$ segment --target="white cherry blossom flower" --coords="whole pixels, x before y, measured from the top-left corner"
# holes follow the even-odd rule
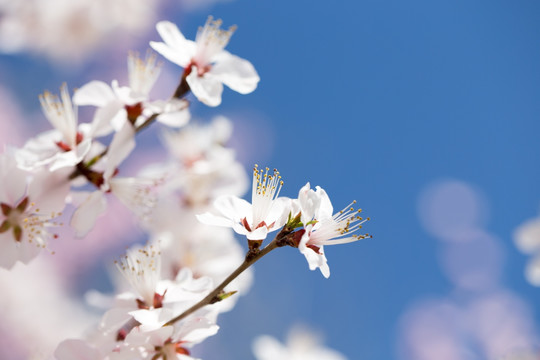
[[[122,259],[116,263],[118,269],[147,306],[152,306],[156,300],[156,290],[161,271],[161,255],[159,249],[152,246],[141,248],[135,248],[128,250],[127,254]]]
[[[225,117],[215,117],[210,124],[204,124],[193,122],[181,129],[176,131],[171,130],[164,132],[163,137],[164,143],[173,156],[169,161],[163,164],[155,164],[147,168],[144,173],[150,176],[160,176],[167,179],[166,183],[163,187],[165,193],[161,197],[173,196],[185,205],[190,207],[205,206],[219,196],[227,194],[240,196],[245,193],[248,186],[248,178],[243,167],[236,159],[235,150],[223,146],[231,134],[231,124]]]
[[[40,100],[43,111],[48,120],[55,129],[41,134],[27,142],[22,149],[17,152],[17,159],[20,167],[29,170],[34,170],[45,165],[49,166],[50,171],[55,171],[62,168],[68,167],[72,167],[82,161],[86,154],[90,151],[94,134],[99,133],[100,129],[89,124],[77,124],[77,113],[71,102],[70,96],[66,85],[64,83],[61,88],[61,93],[60,98],[48,92],[40,96]]]
[[[156,199],[155,189],[160,185],[160,179],[133,178],[117,177],[117,167],[129,154],[135,146],[133,125],[125,123],[121,130],[114,135],[105,158],[105,170],[94,174],[96,178],[93,184],[99,188],[92,192],[78,192],[73,195],[73,199],[79,199],[78,207],[73,214],[70,224],[75,229],[78,236],[85,236],[93,227],[98,217],[105,212],[107,207],[106,194],[111,193],[138,216],[140,220],[145,220],[155,203]]]
[[[223,84],[242,94],[246,94],[255,90],[259,81],[259,77],[252,64],[248,61],[231,54],[224,49],[236,27],[225,30],[220,29],[222,22],[209,17],[204,27],[200,27],[197,33],[195,41],[187,40],[173,23],[165,21],[159,22],[156,27],[164,42],[150,42],[151,47],[170,61],[177,64],[185,69],[183,75],[194,95],[202,102],[209,106],[218,106],[221,102],[221,96],[223,89]]]
[[[192,317],[172,326],[164,326],[149,330],[142,326],[135,327],[126,337],[123,345],[118,352],[121,357],[125,351],[127,359],[132,359],[134,354],[139,355],[135,358],[149,360],[155,359],[182,360],[195,360],[190,354],[190,347],[217,333],[219,327],[211,321],[203,317]]]
[[[253,171],[252,200],[252,204],[235,196],[226,195],[218,197],[214,202],[214,206],[221,215],[215,215],[208,212],[196,217],[203,223],[211,225],[231,227],[239,234],[247,236],[248,240],[253,240],[257,241],[264,240],[269,232],[274,231],[280,228],[285,224],[290,211],[290,199],[281,197],[278,197],[283,183],[278,171],[275,168],[273,172],[269,174],[269,167],[264,171],[256,165]]]
[[[11,268],[18,260],[26,264],[39,253],[41,249],[45,248],[49,240],[58,236],[48,230],[49,228],[61,225],[56,218],[60,216],[65,204],[65,199],[69,190],[69,182],[66,173],[54,173],[44,170],[32,175],[18,168],[12,154],[8,152],[0,155],[0,206],[1,210],[0,217],[0,267]]]
[[[117,80],[113,80],[111,86],[101,81],[91,81],[76,91],[73,98],[74,103],[78,105],[92,105],[98,107],[94,119],[94,123],[99,125],[102,131],[99,135],[105,135],[114,130],[119,131],[124,123],[129,120],[135,125],[140,125],[138,119],[144,121],[149,115],[158,114],[156,120],[169,126],[178,127],[183,126],[189,119],[188,103],[184,100],[174,99],[167,101],[158,101],[153,103],[149,101],[149,94],[160,73],[161,65],[156,62],[156,56],[148,54],[145,60],[140,59],[134,52],[128,55],[128,66],[129,86],[120,86]]]
[[[256,338],[253,344],[253,351],[257,360],[311,360],[315,359],[320,360],[346,360],[345,356],[335,350],[322,346],[320,338],[311,332],[299,329],[293,329],[288,336],[287,343],[284,345],[276,339],[267,335],[260,336]]]
[[[333,208],[328,196],[322,188],[317,187],[315,191],[311,190],[308,182],[300,191],[299,196],[300,207],[302,214],[302,221],[304,225],[303,233],[298,245],[299,250],[306,257],[311,271],[319,267],[322,274],[327,278],[331,275],[324,252],[324,245],[332,245],[343,244],[360,240],[370,236],[367,234],[355,234],[369,218],[364,219],[358,215],[361,211],[353,208],[354,201],[342,210],[332,216]]]

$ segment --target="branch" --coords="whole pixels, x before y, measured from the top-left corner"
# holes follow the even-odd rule
[[[293,230],[289,227],[285,226],[268,245],[259,251],[255,250],[249,250],[243,263],[235,270],[220,284],[204,298],[181,314],[170,320],[162,326],[172,325],[176,322],[183,319],[205,306],[218,302],[223,299],[219,296],[222,294],[225,287],[247,269],[256,262],[271,251],[279,247],[289,245],[289,236]]]

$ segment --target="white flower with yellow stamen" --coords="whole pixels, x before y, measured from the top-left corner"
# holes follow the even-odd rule
[[[150,307],[154,306],[154,303],[157,285],[161,275],[161,254],[158,248],[151,245],[146,247],[129,249],[126,255],[120,260],[116,262],[117,267],[125,278],[130,284],[138,295],[139,295],[146,306]]]
[[[362,224],[370,218],[363,219],[359,214],[362,210],[356,210],[351,206],[357,202],[354,201],[342,210],[332,216],[333,208],[329,198],[325,191],[321,187],[316,187],[316,191],[311,190],[308,182],[300,191],[299,196],[300,210],[302,214],[302,221],[304,225],[303,234],[299,242],[298,247],[300,251],[306,258],[311,271],[319,267],[322,274],[328,279],[330,272],[324,252],[324,245],[332,245],[343,244],[353,242],[370,236],[367,234],[358,234],[357,231],[362,228]]]
[[[52,173],[46,170],[41,171],[31,176],[26,172],[17,168],[15,161],[10,152],[0,155],[0,208],[0,267],[10,268],[18,261],[27,263],[36,256],[45,247],[50,239],[58,236],[48,231],[53,227],[61,225],[56,218],[60,216],[65,204],[65,199],[69,191],[68,173],[60,172]]]
[[[173,23],[166,21],[159,22],[156,27],[164,42],[150,42],[151,47],[170,61],[184,68],[184,76],[193,94],[202,102],[209,106],[218,106],[221,102],[221,95],[223,91],[223,84],[242,94],[250,93],[255,90],[260,79],[252,64],[248,61],[231,54],[224,49],[236,28],[232,27],[227,30],[220,29],[222,22],[209,17],[204,27],[200,27],[197,33],[195,41],[187,40]]]
[[[248,240],[264,240],[269,232],[279,229],[285,224],[290,211],[290,199],[282,197],[278,197],[283,183],[281,177],[276,169],[271,173],[267,167],[265,171],[259,168],[256,164],[253,171],[252,204],[235,196],[227,195],[218,197],[214,202],[214,206],[221,215],[216,215],[209,213],[196,216],[200,221],[206,224],[220,226],[231,227],[239,234],[247,236]]]

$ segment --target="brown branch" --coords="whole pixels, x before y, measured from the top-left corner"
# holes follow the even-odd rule
[[[211,304],[221,301],[220,295],[222,294],[225,287],[247,269],[256,262],[271,251],[279,247],[289,245],[289,238],[293,230],[289,227],[285,226],[268,245],[259,251],[255,250],[249,250],[243,263],[235,270],[220,284],[204,298],[181,314],[168,321],[163,326],[173,325],[176,322],[185,318],[205,306]]]

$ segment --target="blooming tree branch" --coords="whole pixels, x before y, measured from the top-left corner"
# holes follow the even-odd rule
[[[252,93],[258,85],[259,76],[250,62],[229,53],[225,48],[236,28],[221,29],[221,21],[209,17],[205,25],[199,28],[194,41],[186,39],[175,25],[164,20],[155,26],[163,41],[150,43],[151,47],[167,59],[183,68],[179,83],[169,99],[151,100],[149,94],[157,82],[162,67],[155,54],[148,53],[144,59],[132,52],[128,57],[128,85],[122,86],[116,79],[109,82],[91,81],[81,87],[71,96],[65,83],[60,89],[60,97],[46,91],[39,99],[45,116],[53,128],[31,139],[20,149],[10,149],[0,156],[0,266],[9,269],[17,262],[28,263],[58,235],[50,230],[63,224],[59,219],[68,203],[73,209],[69,224],[81,238],[95,227],[98,217],[107,212],[107,200],[112,194],[133,211],[139,226],[149,234],[147,246],[133,246],[115,263],[124,280],[114,296],[100,295],[105,312],[93,334],[85,339],[71,339],[61,342],[54,353],[57,360],[88,359],[124,360],[131,359],[193,359],[190,348],[218,332],[218,315],[234,307],[237,292],[242,296],[249,288],[252,279],[251,266],[275,249],[286,246],[297,248],[306,259],[311,270],[319,268],[324,277],[330,276],[324,246],[355,242],[371,235],[358,233],[366,220],[350,205],[335,214],[327,192],[318,186],[313,190],[308,183],[300,189],[297,199],[280,196],[284,183],[278,169],[254,167],[250,202],[240,197],[249,187],[244,169],[226,143],[232,131],[231,122],[219,116],[206,126],[192,121],[186,96],[191,93],[201,102],[212,107],[220,105],[224,85],[242,94]],[[162,137],[170,155],[167,160],[150,165],[137,176],[120,176],[120,169],[126,158],[137,149],[136,135],[156,122],[169,128]],[[77,106],[92,106],[96,111],[90,123],[79,123]],[[233,233],[247,237],[247,254],[235,240]],[[268,234],[278,232],[265,246]],[[110,141],[107,146],[102,142],[107,136]]]

